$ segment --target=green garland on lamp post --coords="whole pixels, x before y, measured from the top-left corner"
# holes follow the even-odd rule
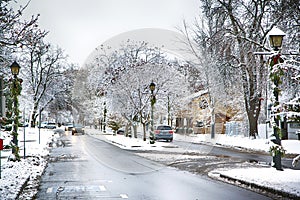
[[[13,157],[9,159],[12,161],[20,161],[19,149],[18,144],[18,134],[19,116],[20,112],[19,108],[19,104],[18,97],[21,93],[22,88],[21,83],[22,85],[22,79],[18,79],[17,75],[19,74],[20,67],[18,63],[16,62],[17,61],[13,62],[11,66],[10,66],[13,77],[12,81],[10,83],[10,95],[13,101],[12,104],[12,132],[11,134],[13,138],[12,137],[11,145]]]
[[[151,124],[150,139],[150,144],[154,144],[155,142],[154,127],[154,104],[156,103],[156,99],[154,93],[155,88],[156,86],[154,82],[151,82],[151,84],[149,86],[151,93]]]
[[[270,46],[274,49],[275,53],[276,54],[271,57],[270,66],[271,70],[270,74],[270,78],[274,85],[273,86],[273,98],[274,96],[273,102],[274,110],[273,117],[274,123],[272,124],[274,133],[275,139],[271,141],[275,144],[271,146],[270,151],[273,157],[274,167],[278,170],[282,170],[281,157],[284,156],[285,151],[281,145],[281,137],[280,120],[280,116],[278,110],[279,104],[280,106],[279,99],[280,90],[279,85],[282,83],[281,78],[284,73],[279,63],[283,63],[285,61],[281,58],[280,51],[280,50],[282,46],[283,37],[285,36],[285,33],[277,27],[273,27],[270,31],[268,35],[269,35]]]
[[[271,60],[270,65],[271,69],[270,78],[274,85],[273,86],[273,92],[274,100],[273,98],[274,114],[273,112],[274,118],[273,129],[275,138],[273,141],[274,145],[270,147],[270,152],[273,157],[273,159],[274,167],[278,170],[282,170],[281,157],[283,157],[285,153],[285,151],[281,145],[281,139],[282,137],[280,125],[280,115],[276,114],[278,113],[279,101],[279,96],[281,91],[279,87],[279,85],[283,83],[282,82],[281,78],[284,74],[284,72],[280,66],[279,64],[284,62],[284,60],[280,57],[280,53],[270,58],[272,59]]]
[[[106,121],[107,111],[106,102],[104,102],[104,106],[103,117],[103,132],[106,133]]]

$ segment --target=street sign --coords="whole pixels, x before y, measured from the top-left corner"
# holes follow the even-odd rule
[[[3,139],[0,139],[0,180],[1,178],[1,150],[3,150]]]

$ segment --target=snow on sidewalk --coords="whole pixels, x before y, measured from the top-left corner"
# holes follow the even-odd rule
[[[168,142],[162,142],[164,143],[157,142],[153,144],[150,144],[148,137],[146,141],[143,141],[142,138],[126,137],[123,135],[113,134],[113,132],[108,130],[106,134],[102,134],[100,130],[91,129],[87,129],[86,127],[85,132],[90,135],[97,138],[104,139],[119,147],[123,149],[134,150],[161,150],[165,148],[171,148],[178,147],[172,143]]]
[[[18,138],[19,142],[20,150],[21,162],[7,162],[8,157],[11,153],[11,150],[5,150],[1,151],[1,168],[0,191],[0,199],[4,199],[11,200],[18,198],[23,187],[30,182],[35,181],[41,176],[47,163],[45,156],[48,155],[49,151],[47,145],[50,140],[56,140],[59,136],[58,134],[54,134],[52,130],[41,129],[40,135],[37,128],[26,128],[25,135],[26,159],[23,159],[24,151],[24,140],[23,133],[24,130],[20,128],[18,132],[19,134]],[[28,195],[25,197],[19,199],[32,199],[37,191],[37,189],[33,187],[24,195]],[[8,144],[11,140],[11,136],[6,132],[1,132],[0,137],[5,139],[4,144]]]
[[[211,139],[211,137],[209,134],[187,135],[182,135],[176,134],[175,138],[177,139],[175,140],[187,141],[195,143],[208,143],[214,145],[219,145],[223,146],[249,150],[258,151],[269,152],[269,148],[273,143],[268,139],[251,139],[251,138],[238,135],[236,136],[230,136],[223,134],[216,134],[214,139]],[[286,151],[286,154],[300,154],[300,140],[282,140],[282,145]]]
[[[247,183],[250,185],[254,185],[271,190],[277,191],[279,193],[286,193],[291,194],[300,198],[300,170],[286,169],[283,171],[279,171],[274,168],[270,167],[260,167],[255,167],[247,168],[243,167],[232,169],[218,169],[211,172],[208,174],[212,177],[216,176],[220,176],[227,179],[236,180]],[[196,143],[209,143],[213,145],[219,145],[223,146],[250,150],[254,151],[258,151],[269,152],[269,149],[272,144],[271,140],[265,139],[252,139],[248,137],[239,136],[230,136],[217,134],[213,140],[209,134],[203,134],[199,135],[193,135],[189,136],[183,135],[177,135],[176,138],[178,140],[188,141]],[[282,140],[282,145],[286,151],[287,154],[300,154],[300,140]]]
[[[254,167],[252,168],[247,168],[225,169],[215,170],[209,173],[210,177],[215,177],[217,173],[217,175],[223,178],[236,181],[257,187],[266,189],[270,191],[274,191],[278,193],[286,193],[291,194],[295,196],[300,197],[300,170],[284,169],[284,171],[279,171],[274,168],[270,167],[264,168]]]

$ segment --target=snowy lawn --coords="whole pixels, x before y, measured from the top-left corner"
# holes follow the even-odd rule
[[[26,159],[23,158],[24,154],[24,129],[20,128],[18,132],[19,134],[18,138],[20,150],[20,155],[22,158],[20,162],[8,162],[7,160],[11,153],[11,150],[5,150],[1,151],[1,168],[0,191],[0,199],[16,199],[25,183],[29,182],[34,181],[39,178],[42,174],[47,163],[45,156],[49,155],[49,151],[47,143],[52,140],[56,140],[58,137],[58,135],[53,133],[51,130],[41,129],[40,134],[40,140],[38,129],[34,129],[28,128],[25,129],[25,151]],[[9,134],[5,132],[1,132],[0,138],[4,138],[4,145],[9,144],[11,138]],[[36,192],[36,189],[32,188],[25,196],[20,197],[20,199],[32,199]]]
[[[269,148],[273,143],[268,139],[252,139],[247,137],[239,136],[230,136],[222,134],[216,134],[215,138],[211,140],[211,136],[208,134],[202,134],[187,136],[189,135],[180,135],[176,134],[176,137],[175,135],[176,140],[188,141],[196,143],[208,143],[214,145],[218,145],[237,148],[242,149],[244,149],[256,151],[260,151],[269,152]],[[287,154],[300,154],[300,140],[282,140],[282,145],[286,151]]]
[[[215,174],[220,174],[224,177],[229,177],[235,180],[240,180],[249,183],[264,187],[264,188],[273,189],[291,194],[300,197],[300,170],[284,169],[284,171],[279,171],[274,168],[269,167],[267,168],[260,168],[255,167],[251,168],[243,168],[216,170],[210,173],[210,176],[215,176]]]

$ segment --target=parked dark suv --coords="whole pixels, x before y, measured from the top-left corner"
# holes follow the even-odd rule
[[[74,135],[79,133],[84,134],[84,127],[80,124],[74,124],[73,128],[72,129],[72,135]]]
[[[73,123],[67,123],[65,126],[65,131],[71,131],[74,125]]]

